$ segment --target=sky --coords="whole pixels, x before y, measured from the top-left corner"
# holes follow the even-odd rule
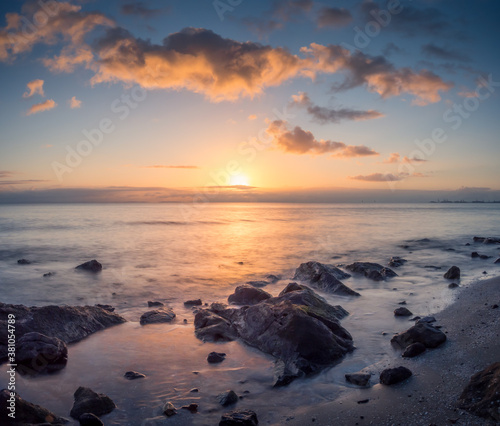
[[[0,5],[0,202],[133,202],[278,201],[317,202],[356,201],[500,200],[500,169],[499,164],[500,58],[498,52],[500,4],[493,0],[349,0],[341,1],[287,0],[263,1],[237,0],[194,1],[178,0],[93,0],[58,2],[54,0],[12,1]]]

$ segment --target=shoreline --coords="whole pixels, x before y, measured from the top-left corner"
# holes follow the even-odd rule
[[[500,304],[500,275],[486,280],[480,280],[460,290],[453,303],[435,315],[436,323],[447,336],[447,341],[439,347],[414,358],[398,358],[367,367],[373,374],[371,380],[373,387],[354,389],[333,401],[310,408],[301,408],[286,422],[290,425],[302,425],[306,424],[359,426],[366,425],[393,425],[410,426],[455,424],[460,425],[493,425],[497,423],[472,415],[456,407],[459,396],[473,374],[500,360],[500,309],[494,309],[493,304]],[[378,384],[378,375],[383,369],[404,366],[413,371],[413,376],[405,382],[390,387]]]

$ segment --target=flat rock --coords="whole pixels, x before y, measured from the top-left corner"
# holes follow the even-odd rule
[[[458,403],[459,407],[481,417],[492,420],[496,422],[500,422],[500,361],[489,366],[483,370],[473,375],[460,396]]]
[[[207,357],[207,362],[210,363],[220,363],[225,360],[226,353],[211,352]]]
[[[330,293],[348,296],[359,296],[360,294],[343,284],[340,280],[352,277],[338,268],[332,265],[328,265],[317,262],[308,262],[306,263],[302,263],[296,270],[293,279],[302,281],[317,289]]]
[[[107,396],[103,394],[99,394],[86,387],[79,387],[74,394],[74,403],[70,413],[70,416],[78,420],[83,413],[91,413],[97,416],[107,414],[114,410],[116,406],[112,400]]]
[[[223,392],[217,396],[217,401],[218,401],[220,405],[225,406],[231,405],[236,403],[238,401],[238,397],[236,393],[232,390],[228,390],[224,392]]]
[[[94,259],[84,263],[77,266],[75,269],[80,270],[82,270],[95,273],[98,272],[102,271],[102,264],[98,262],[98,261]]]
[[[271,295],[262,289],[256,288],[250,285],[241,285],[236,288],[233,294],[228,297],[228,302],[232,304],[239,305],[253,305],[272,297]]]
[[[400,307],[394,310],[394,315],[397,316],[404,316],[404,317],[413,315],[413,314],[410,310],[405,307]]]
[[[437,347],[446,341],[446,334],[431,325],[427,323],[419,323],[410,328],[406,331],[398,334],[392,337],[391,343],[394,343],[403,349],[414,343],[422,343],[427,348],[435,348]]]
[[[362,387],[367,387],[369,383],[372,374],[360,372],[355,372],[357,373],[346,373],[345,376],[346,381],[352,384]]]
[[[461,272],[459,267],[455,266],[453,266],[444,274],[444,278],[449,279],[455,280],[456,279],[460,279]]]
[[[407,358],[412,358],[419,355],[424,352],[426,351],[426,349],[425,345],[419,342],[411,344],[407,346],[402,355],[402,357]]]
[[[219,426],[258,426],[258,420],[257,416],[255,412],[251,410],[246,409],[244,410],[237,410],[227,413],[223,414],[219,423]]]
[[[184,304],[186,307],[195,306],[201,306],[202,304],[202,300],[200,299],[192,299],[194,300],[189,300],[184,302]]]
[[[415,324],[426,323],[430,324],[436,322],[436,318],[432,316],[426,316],[422,318],[419,318]]]
[[[399,383],[407,379],[412,376],[412,372],[406,367],[401,366],[399,367],[386,369],[381,372],[380,377],[380,383],[386,385],[391,385]]]
[[[84,413],[79,417],[78,421],[79,419],[80,426],[104,426],[104,423],[95,415],[91,413]]]
[[[177,316],[171,308],[165,308],[167,307],[158,309],[146,312],[140,317],[140,324],[143,325],[157,323],[163,323],[170,322]]]
[[[34,375],[45,373],[49,373],[60,370],[66,366],[68,354],[67,346],[61,339],[54,337],[49,337],[43,334],[35,332],[25,333],[17,342],[16,355],[16,360],[18,364],[18,370],[21,374]]]
[[[133,380],[146,377],[147,376],[143,374],[135,371],[129,371],[124,374],[124,378],[125,378],[129,380]]]
[[[94,305],[96,306],[110,312],[114,312],[115,310],[115,309],[112,305],[106,304],[98,304]]]
[[[20,265],[28,265],[32,263],[31,261],[23,258],[24,259],[20,259],[16,262]]]
[[[147,303],[149,308],[150,307],[160,307],[164,306],[164,303],[157,301],[149,301]]]
[[[398,276],[394,271],[388,268],[376,263],[366,262],[356,262],[346,266],[346,270],[347,269],[352,272],[364,275],[367,278],[371,279],[375,281],[382,281],[386,279]]]

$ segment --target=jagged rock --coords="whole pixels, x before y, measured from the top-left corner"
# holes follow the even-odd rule
[[[217,396],[217,400],[221,406],[227,406],[233,404],[234,404],[238,401],[238,397],[236,393],[232,390],[227,390]]]
[[[412,372],[406,367],[401,366],[399,367],[386,369],[381,372],[380,377],[380,383],[386,385],[391,385],[399,383],[407,379],[412,376]]]
[[[293,279],[302,281],[309,284],[313,287],[326,292],[342,295],[351,296],[360,296],[357,292],[344,285],[340,280],[349,278],[351,275],[344,272],[334,266],[322,264],[318,262],[309,262],[303,263],[296,269]]]
[[[346,381],[352,384],[362,387],[367,387],[369,383],[372,374],[360,372],[355,372],[357,373],[346,373],[345,376]]]
[[[94,305],[96,306],[110,312],[114,312],[115,310],[115,309],[112,305],[106,304],[98,304]]]
[[[135,371],[129,371],[124,374],[124,378],[125,378],[129,380],[133,380],[146,377],[147,376],[143,374]]]
[[[170,322],[177,316],[171,308],[160,308],[160,309],[149,311],[144,313],[140,318],[140,324],[143,325],[147,324],[160,323]]]
[[[107,396],[103,394],[99,394],[86,387],[79,387],[74,394],[74,403],[70,413],[70,416],[78,420],[83,413],[91,413],[97,416],[107,414],[114,410],[116,406],[112,400]]]
[[[45,424],[49,424],[58,425],[68,423],[67,419],[58,416],[46,409],[38,405],[26,401],[16,394],[11,392],[4,388],[0,393],[0,418],[3,423],[1,424],[16,424],[20,425]],[[15,412],[15,420],[8,416],[11,412]]]
[[[410,316],[414,314],[411,311],[405,307],[400,307],[394,310],[394,315],[397,316]]]
[[[458,402],[459,407],[472,413],[478,416],[492,420],[496,422],[500,422],[500,361],[489,366],[483,370],[473,375],[461,395]]]
[[[176,414],[177,412],[177,410],[173,404],[174,403],[168,402],[166,402],[163,408],[163,413],[168,417],[170,417]]]
[[[420,323],[415,325],[406,331],[393,336],[390,342],[398,345],[402,348],[405,348],[411,344],[418,342],[424,344],[426,348],[435,348],[437,347],[446,341],[446,334],[431,325],[427,323]]]
[[[79,420],[80,426],[104,426],[104,424],[98,417],[91,413],[85,413],[80,416],[78,420]]]
[[[375,281],[381,281],[389,278],[398,276],[394,271],[381,265],[376,263],[364,262],[356,262],[345,267],[352,272],[364,275],[366,277]]]
[[[249,285],[241,285],[236,288],[233,294],[228,297],[228,302],[232,304],[239,305],[253,305],[269,298],[273,296],[263,290],[254,287]]]
[[[49,337],[43,334],[35,332],[31,332],[23,335],[17,342],[16,355],[16,360],[18,364],[18,370],[21,374],[34,375],[45,373],[49,373],[60,370],[66,366],[68,353],[66,344],[61,340],[55,337]]]
[[[391,258],[388,264],[388,266],[393,267],[399,267],[404,265],[407,261],[408,260],[397,256],[395,256]]]
[[[160,307],[165,305],[161,302],[157,301],[148,301],[147,304],[148,302],[148,307]]]
[[[218,312],[212,308],[212,311],[204,309],[196,313],[194,321],[195,331],[196,337],[204,341],[215,342],[232,341],[237,338],[237,333],[236,331],[229,321],[216,314]],[[211,307],[214,307],[213,303]]]
[[[444,274],[444,278],[449,279],[455,280],[456,279],[460,279],[460,270],[457,266],[453,266]]]
[[[251,410],[236,410],[231,412],[223,414],[218,426],[258,426],[258,421],[257,416],[255,412]]]
[[[201,306],[202,304],[202,303],[201,299],[196,299],[192,300],[189,300],[184,302],[184,304],[186,307],[195,306]]]
[[[224,361],[226,355],[225,353],[211,352],[207,357],[207,362],[210,363],[220,363],[223,361]]]
[[[493,263],[497,264],[500,264],[500,258],[499,258]]]
[[[31,261],[23,258],[24,259],[20,259],[16,262],[20,265],[28,265],[32,263]]]
[[[81,270],[82,270],[95,273],[98,272],[102,271],[102,264],[98,262],[98,261],[94,259],[79,265],[74,269]]]
[[[411,358],[417,356],[422,353],[426,351],[426,349],[425,345],[419,342],[411,344],[407,346],[402,355],[402,357],[409,358]]]

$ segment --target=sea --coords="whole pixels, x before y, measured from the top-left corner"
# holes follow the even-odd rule
[[[438,312],[450,304],[463,288],[500,273],[499,245],[473,242],[473,236],[500,237],[500,204],[280,204],[210,203],[201,205],[161,204],[68,204],[0,206],[0,302],[32,306],[110,304],[129,322],[98,332],[69,347],[68,365],[59,373],[34,377],[17,376],[17,391],[23,399],[42,406],[78,424],[69,417],[75,390],[82,385],[111,397],[118,408],[102,418],[106,425],[217,425],[223,413],[239,407],[255,410],[261,424],[283,424],[298,410],[335,400],[354,390],[343,375],[363,369],[374,372],[372,382],[377,384],[380,366],[395,363],[401,354],[389,344],[391,336],[412,326],[407,318],[396,318],[392,312],[403,302],[415,315],[424,316]],[[394,255],[408,260],[403,266],[394,269],[399,276],[379,283],[357,275],[342,282],[360,293],[362,297],[344,297],[318,292],[330,303],[342,306],[351,314],[341,322],[353,337],[356,349],[337,365],[311,377],[299,379],[284,388],[273,388],[273,358],[240,342],[204,343],[194,336],[193,309],[183,306],[186,300],[200,298],[204,303],[225,302],[236,286],[274,274],[282,279],[263,288],[275,296],[290,282],[298,265],[312,260],[341,267],[358,260],[387,264]],[[174,310],[177,318],[171,323],[140,326],[139,317],[149,309],[147,301],[160,301]],[[234,407],[220,407],[215,396],[231,388],[241,397]],[[454,264],[463,270],[459,288],[451,289],[443,274]],[[91,274],[74,270],[77,265],[95,258],[104,265],[101,273]],[[212,351],[227,353],[222,364],[208,365],[206,357]],[[161,413],[166,400],[178,407],[178,414],[169,419]],[[128,382],[122,375],[132,369],[148,377]],[[179,407],[199,403],[198,413],[193,414]],[[470,257],[473,250],[491,257],[485,260]],[[0,388],[6,387],[8,374],[0,374]],[[23,258],[32,262],[26,266],[16,263]]]

